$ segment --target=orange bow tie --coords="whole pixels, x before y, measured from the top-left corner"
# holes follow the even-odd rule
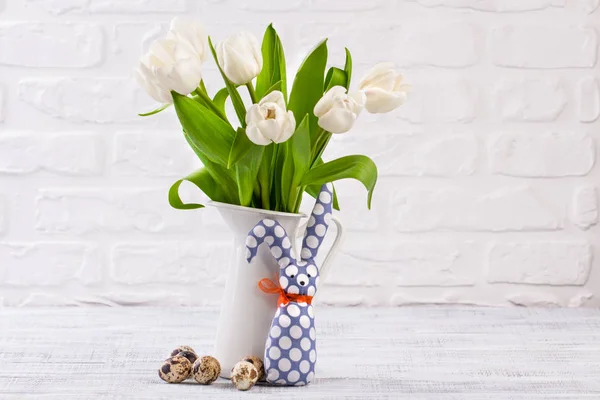
[[[258,283],[258,286],[260,290],[266,293],[273,294],[279,294],[278,303],[280,305],[286,305],[291,302],[303,303],[311,304],[313,296],[286,293],[283,288],[279,285],[278,281],[280,281],[276,275],[276,282],[270,279],[266,278],[261,279]]]

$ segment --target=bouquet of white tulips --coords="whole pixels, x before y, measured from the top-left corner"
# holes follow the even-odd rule
[[[351,90],[352,60],[348,50],[343,68],[333,67],[326,69],[328,54],[326,40],[320,42],[306,58],[297,72],[289,95],[283,46],[272,24],[267,28],[261,46],[252,34],[243,32],[222,41],[214,47],[202,26],[192,21],[175,17],[166,38],[155,41],[141,60],[136,72],[137,79],[149,95],[165,105],[143,116],[152,115],[173,105],[182,126],[185,138],[203,164],[203,168],[176,182],[169,191],[169,204],[178,209],[196,209],[204,206],[194,203],[183,203],[178,192],[183,179],[192,182],[214,201],[256,208],[297,213],[304,191],[315,197],[322,184],[348,178],[359,180],[367,188],[369,208],[377,177],[377,167],[371,159],[363,155],[349,155],[326,163],[321,157],[333,134],[349,132],[364,107],[369,113],[380,113],[392,111],[405,102],[408,87],[391,64],[378,64],[360,82],[358,90]],[[210,95],[202,79],[203,65],[210,51],[217,64],[224,82],[224,88]],[[240,90],[247,90],[252,104],[245,104],[240,94]],[[229,98],[236,116],[227,115],[225,106]]]

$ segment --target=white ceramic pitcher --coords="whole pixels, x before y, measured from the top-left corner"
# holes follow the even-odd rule
[[[244,357],[251,355],[263,357],[266,339],[277,305],[277,296],[265,293],[259,290],[258,283],[263,278],[274,278],[280,268],[266,246],[259,248],[256,258],[249,265],[246,260],[246,249],[245,245],[248,233],[261,219],[268,218],[276,220],[284,227],[290,238],[295,238],[293,245],[296,254],[300,254],[300,244],[304,231],[303,227],[309,218],[304,214],[295,214],[256,209],[210,201],[209,205],[217,208],[232,232],[233,240],[229,270],[220,312],[214,355],[221,364],[221,377],[230,379],[232,367]],[[320,282],[324,281],[333,258],[341,243],[344,228],[334,216],[331,221],[337,226],[337,233],[334,242],[321,265],[320,274]]]

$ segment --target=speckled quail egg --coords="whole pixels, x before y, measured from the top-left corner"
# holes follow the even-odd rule
[[[165,360],[162,366],[158,371],[159,377],[166,382],[171,383],[179,383],[185,380],[190,374],[192,367],[192,365],[188,359],[182,356],[176,355]]]
[[[258,379],[259,374],[256,368],[252,363],[245,361],[240,361],[233,367],[232,372],[232,381],[238,390],[245,391],[251,389],[256,383]]]
[[[183,346],[179,346],[171,352],[171,357],[178,355],[181,352],[188,351],[196,355],[196,359],[197,358],[197,354],[193,348],[189,346],[185,345],[181,345]],[[195,360],[193,361],[189,360],[193,363]]]
[[[181,356],[182,356],[188,359],[192,365],[194,364],[198,357],[197,354],[187,350],[183,351],[182,351],[176,355]],[[189,373],[188,379],[192,377],[192,370],[190,370],[190,375]]]
[[[192,374],[194,378],[198,383],[207,385],[212,383],[219,377],[221,370],[220,364],[218,360],[211,356],[204,356],[197,359],[194,364],[192,370]]]
[[[265,375],[264,366],[262,359],[256,356],[247,356],[242,359],[242,361],[245,361],[250,363],[254,365],[258,372],[258,381],[264,381],[266,377]]]
[[[186,358],[190,361],[191,364],[194,364],[198,357],[197,354],[186,350],[187,351],[182,351],[176,355],[181,356],[182,356]]]

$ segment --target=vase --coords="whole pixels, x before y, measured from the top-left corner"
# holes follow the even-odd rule
[[[264,278],[274,278],[279,271],[278,265],[266,246],[259,248],[256,256],[250,264],[246,261],[247,254],[245,244],[249,232],[259,221],[268,218],[278,221],[289,235],[296,254],[300,254],[299,249],[302,236],[308,217],[304,214],[296,214],[257,209],[210,201],[209,205],[217,209],[231,232],[233,240],[231,255],[218,324],[214,355],[221,365],[221,377],[229,379],[234,365],[245,357],[252,355],[262,358],[265,350],[265,343],[277,305],[277,297],[263,292],[258,288],[258,282]],[[323,283],[334,257],[341,243],[343,232],[341,223],[335,217],[331,219],[337,228],[336,237],[321,263],[320,276]]]

